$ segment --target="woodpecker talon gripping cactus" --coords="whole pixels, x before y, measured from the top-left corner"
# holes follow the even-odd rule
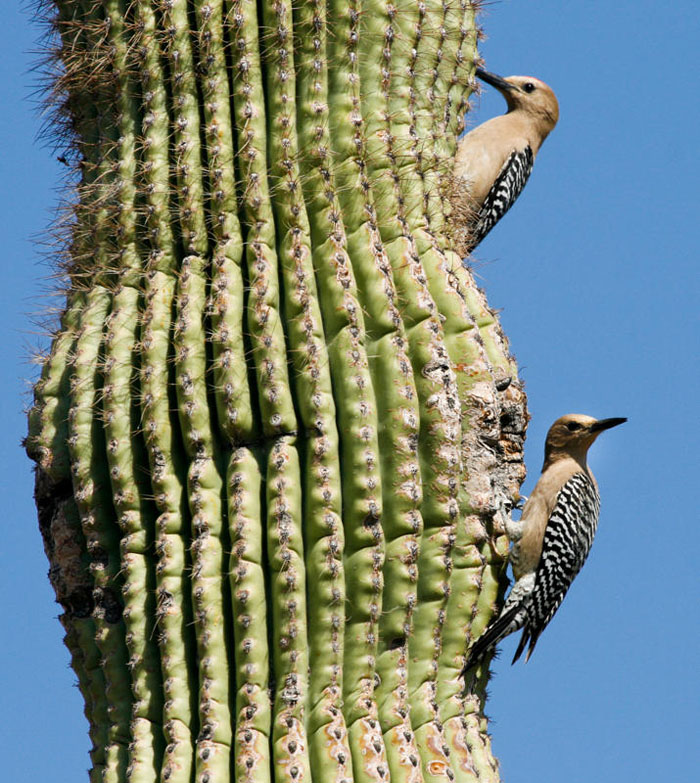
[[[65,249],[66,305],[35,389],[27,451],[37,464],[36,499],[54,587],[93,742],[91,780],[107,783],[379,783],[498,782],[483,710],[483,689],[464,697],[465,641],[493,611],[504,588],[502,551],[509,508],[523,478],[522,443],[527,418],[524,395],[500,325],[452,247],[448,190],[476,52],[475,3],[395,0],[46,0],[61,68],[53,95],[75,146],[77,188]]]

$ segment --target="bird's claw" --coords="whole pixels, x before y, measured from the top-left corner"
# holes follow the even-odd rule
[[[513,506],[513,510],[523,511],[522,510],[528,499],[525,495],[520,495],[518,499]]]

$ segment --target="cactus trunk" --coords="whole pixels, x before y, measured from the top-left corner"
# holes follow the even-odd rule
[[[468,100],[476,50],[475,3],[392,0],[55,0],[49,8],[59,66],[54,95],[72,141],[76,176],[62,269],[67,285],[65,307],[36,388],[26,449],[37,464],[36,501],[54,586],[93,741],[91,780],[184,783],[346,783],[499,780],[483,713],[485,673],[467,695],[461,673],[467,646],[492,616],[504,589],[504,522],[523,477],[524,395],[500,325],[450,242],[449,184],[452,158]]]

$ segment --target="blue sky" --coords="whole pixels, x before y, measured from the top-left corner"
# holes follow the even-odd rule
[[[560,96],[561,122],[543,147],[528,187],[514,208],[477,250],[476,272],[492,306],[498,309],[527,386],[532,417],[526,448],[528,494],[540,469],[544,434],[552,420],[566,412],[629,417],[629,423],[602,436],[590,454],[603,497],[600,529],[589,560],[528,664],[509,665],[517,639],[506,640],[490,691],[493,742],[507,783],[589,783],[683,781],[696,778],[699,761],[697,722],[700,692],[697,517],[699,413],[698,244],[698,53],[699,27],[695,3],[640,2],[505,2],[488,4],[481,20],[488,37],[481,47],[487,68],[502,75],[529,74],[545,79]],[[4,243],[0,360],[8,370],[0,391],[4,445],[1,451],[5,518],[0,570],[0,608],[3,624],[0,752],[8,780],[65,782],[86,779],[88,741],[81,702],[68,664],[33,507],[31,466],[18,445],[25,432],[26,378],[33,376],[27,348],[36,342],[28,316],[51,304],[44,296],[46,268],[29,240],[48,225],[63,166],[34,140],[39,123],[32,109],[30,68],[37,30],[14,4],[8,4],[0,34],[0,172]],[[468,120],[472,125],[503,110],[502,98],[487,87]]]

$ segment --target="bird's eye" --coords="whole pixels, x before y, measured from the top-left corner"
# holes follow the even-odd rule
[[[570,422],[566,425],[568,430],[573,432],[574,431],[581,429],[581,424],[576,422]]]
[[[528,93],[532,93],[536,88],[534,84],[531,82],[527,82],[523,87],[524,91]]]

